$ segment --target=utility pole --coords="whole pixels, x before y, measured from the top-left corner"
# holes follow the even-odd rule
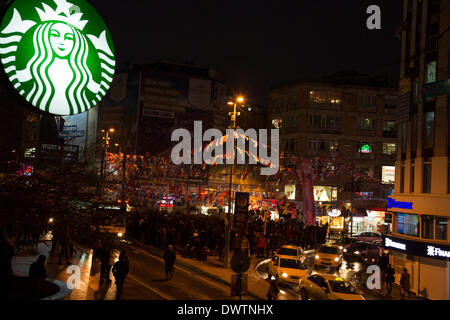
[[[233,149],[233,154],[232,158],[233,162],[230,168],[229,192],[229,199],[227,216],[226,233],[225,251],[224,258],[224,267],[229,267],[229,258],[230,242],[232,226],[232,217],[231,213],[232,207],[232,182],[234,167],[234,148]],[[241,103],[244,101],[244,97],[238,97],[235,102],[230,101],[227,105],[234,105],[233,112],[229,112],[229,114],[231,121],[230,129],[235,130],[236,128],[236,120],[240,113],[236,111],[237,102]],[[234,132],[232,136],[227,138],[234,140]],[[234,146],[234,141],[232,145]]]

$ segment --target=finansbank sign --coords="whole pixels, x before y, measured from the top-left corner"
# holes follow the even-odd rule
[[[115,57],[112,39],[108,29],[100,16],[86,0],[15,0],[7,9],[0,26],[0,58],[2,66],[7,77],[19,94],[35,107],[43,111],[57,115],[71,115],[85,112],[94,106],[105,96],[114,76],[115,64]]]

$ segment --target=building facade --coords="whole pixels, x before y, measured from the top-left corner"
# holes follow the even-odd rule
[[[364,231],[381,231],[384,220],[386,197],[392,192],[396,143],[395,120],[395,113],[397,101],[397,93],[394,89],[369,86],[303,82],[272,89],[269,95],[269,120],[273,128],[280,128],[280,148],[286,160],[291,155],[312,160],[314,172],[314,194],[316,205],[316,216],[324,215],[321,223],[329,222],[334,230],[342,232],[350,228],[353,234]],[[294,192],[296,200],[302,200],[301,185],[293,181],[287,182],[283,191],[292,199]],[[328,213],[333,209],[337,209],[343,213],[337,216],[336,210],[330,215],[335,216],[330,220]],[[348,211],[352,214],[350,219],[343,214]]]
[[[438,0],[404,0],[400,81],[400,105],[398,119],[398,148],[396,163],[395,192],[388,205],[392,214],[393,228],[392,236],[385,239],[385,243],[391,250],[391,262],[395,269],[398,282],[402,268],[407,268],[411,275],[411,290],[419,295],[432,299],[450,299],[450,255],[449,226],[448,222],[450,215],[450,130],[450,102],[448,85],[450,73],[450,34],[449,30],[450,18],[450,7],[448,1]]]

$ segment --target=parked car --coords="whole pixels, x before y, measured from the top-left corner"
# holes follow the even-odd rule
[[[363,232],[359,234],[354,237],[360,241],[373,241],[382,242],[382,237],[380,233],[372,232]]]
[[[332,275],[324,274],[315,274],[301,279],[299,284],[301,299],[306,300],[310,299],[317,300],[365,300],[361,292],[356,289],[353,285],[343,278]]]
[[[377,244],[368,242],[364,242],[360,241],[362,242],[357,242],[345,249],[344,254],[345,259],[352,259],[367,262],[375,263],[381,254],[382,250],[381,246]]]
[[[345,238],[338,240],[335,244],[339,246],[339,249],[343,250],[345,253],[345,250],[346,248],[354,243],[359,241],[358,239],[350,237],[346,237]]]

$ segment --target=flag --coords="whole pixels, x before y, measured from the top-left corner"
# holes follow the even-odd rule
[[[301,178],[303,193],[303,208],[305,220],[306,224],[315,225],[314,201],[313,188],[313,179],[312,174],[313,176],[312,164],[311,160],[302,159],[300,158],[297,162],[297,172]]]

